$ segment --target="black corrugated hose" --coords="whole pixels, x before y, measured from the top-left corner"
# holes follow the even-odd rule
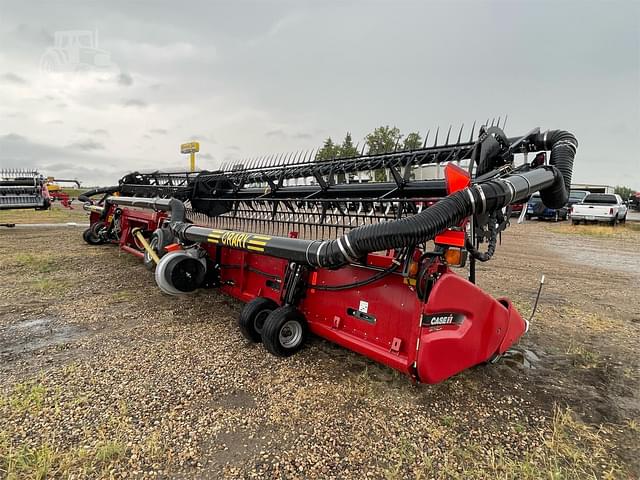
[[[475,213],[492,212],[516,201],[520,201],[544,186],[540,193],[544,203],[552,208],[562,208],[568,199],[573,163],[577,147],[577,141],[573,135],[565,131],[556,130],[537,135],[533,142],[538,149],[551,149],[550,167],[541,167],[552,175],[553,181],[537,185],[526,181],[526,187],[516,191],[514,185],[516,178],[513,182],[508,178],[491,180],[451,194],[419,214],[398,220],[363,226],[352,230],[341,238],[329,242],[318,254],[321,266],[335,268],[362,258],[368,253],[406,247],[419,244],[432,239],[439,233],[450,227],[458,224],[465,218]],[[526,174],[518,174],[513,177],[525,178]]]

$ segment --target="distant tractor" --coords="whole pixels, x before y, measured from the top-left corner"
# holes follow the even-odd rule
[[[55,179],[54,177],[47,177],[47,181],[46,185],[52,202],[57,200],[61,203],[63,207],[73,209],[72,204],[73,198],[66,192],[62,188],[58,183],[73,183],[77,186],[78,190],[81,186],[78,180]]]
[[[103,69],[111,66],[111,58],[109,52],[98,48],[98,33],[90,31],[61,31],[55,32],[54,39],[54,46],[47,48],[40,61],[41,71],[48,72],[79,71],[95,68]]]

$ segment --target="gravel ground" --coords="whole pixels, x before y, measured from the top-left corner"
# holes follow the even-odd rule
[[[640,232],[628,227],[602,230],[530,222],[507,230],[495,259],[479,270],[479,283],[494,295],[509,295],[522,313],[528,315],[541,273],[548,278],[532,329],[511,356],[497,364],[474,368],[438,385],[416,385],[393,371],[315,337],[301,353],[282,360],[243,340],[235,324],[242,304],[212,290],[182,298],[164,296],[156,287],[152,276],[137,260],[111,246],[91,247],[81,242],[81,229],[0,229],[0,472],[12,478],[368,478],[637,478],[640,474],[638,451],[640,437],[639,370],[640,307],[630,293],[640,282]]]

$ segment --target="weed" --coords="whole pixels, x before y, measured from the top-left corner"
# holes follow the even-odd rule
[[[18,253],[14,257],[15,262],[21,267],[26,268],[41,273],[49,273],[58,270],[58,266],[56,261],[52,256],[45,254]]]
[[[122,442],[115,440],[108,440],[100,443],[96,448],[95,457],[98,462],[105,463],[110,463],[124,455],[126,450],[126,446]]]
[[[572,343],[567,350],[566,354],[574,356],[573,362],[575,366],[580,366],[590,368],[594,367],[598,364],[600,357],[598,353],[586,349],[580,345],[575,345]]]
[[[0,407],[7,406],[14,412],[20,414],[27,412],[37,412],[42,408],[47,394],[47,388],[40,383],[30,382],[17,384],[9,395],[0,397]]]

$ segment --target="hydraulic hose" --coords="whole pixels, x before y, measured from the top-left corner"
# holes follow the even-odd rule
[[[87,191],[82,194],[78,196],[78,200],[85,202],[90,202],[92,201],[90,197],[100,194],[112,194],[115,192],[119,191],[120,186],[112,186],[108,187],[103,187],[94,189]]]
[[[551,151],[549,164],[557,168],[557,177],[551,187],[540,191],[542,201],[547,207],[556,209],[561,208],[567,203],[569,196],[572,176],[573,164],[578,145],[576,137],[572,134],[566,131],[560,130],[552,130],[540,133],[534,138],[534,143],[537,148]]]
[[[310,263],[329,268],[336,268],[350,262],[354,262],[364,257],[367,253],[411,246],[433,239],[436,235],[449,227],[459,224],[461,220],[475,213],[492,212],[505,206],[525,199],[533,192],[550,188],[555,189],[562,176],[555,167],[542,167],[522,174],[517,174],[475,185],[449,195],[419,214],[399,220],[363,226],[352,230],[340,238],[323,243],[317,250],[317,262],[313,261],[313,255],[309,255]]]

